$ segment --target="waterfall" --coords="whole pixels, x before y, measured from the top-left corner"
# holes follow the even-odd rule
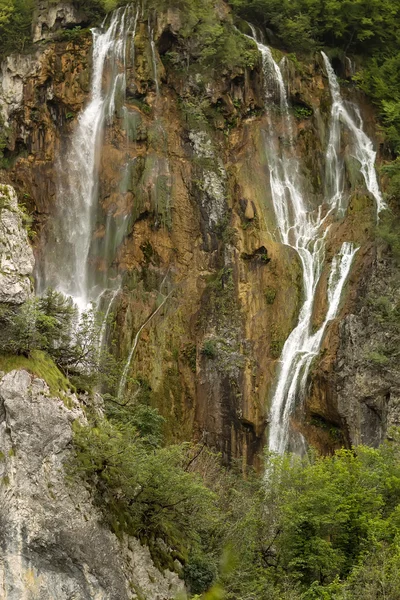
[[[300,164],[296,155],[291,114],[285,86],[280,66],[274,61],[270,48],[255,40],[262,56],[267,126],[265,145],[270,175],[271,194],[280,240],[284,244],[293,248],[299,256],[303,274],[303,301],[297,324],[287,339],[282,352],[272,397],[270,415],[269,450],[281,454],[288,448],[291,415],[295,407],[296,399],[304,395],[307,378],[313,358],[318,355],[328,322],[337,317],[342,293],[357,250],[351,242],[345,242],[332,260],[327,291],[327,312],[324,320],[316,332],[312,332],[312,323],[315,295],[325,262],[325,239],[329,228],[326,224],[328,214],[339,216],[346,210],[343,177],[343,165],[340,157],[341,127],[343,123],[351,132],[354,139],[354,151],[367,188],[375,198],[378,212],[384,207],[375,172],[375,153],[371,142],[364,132],[359,111],[355,109],[357,124],[343,104],[337,79],[328,60],[324,54],[332,97],[332,107],[329,138],[326,154],[326,181],[327,193],[324,202],[328,210],[315,209],[303,195],[300,174]],[[273,123],[274,104],[279,106],[279,138]],[[253,35],[256,39],[256,30],[252,27]]]
[[[374,150],[372,142],[365,133],[363,129],[363,122],[358,107],[353,104],[352,108],[355,114],[356,120],[352,117],[350,112],[346,107],[341,95],[339,83],[335,73],[326,54],[322,52],[325,67],[328,77],[332,100],[330,137],[328,147],[327,159],[328,181],[336,188],[330,204],[339,205],[341,193],[340,189],[342,177],[342,165],[338,157],[340,145],[340,128],[341,124],[348,128],[353,137],[354,145],[354,156],[360,164],[360,171],[364,178],[367,189],[375,199],[378,213],[386,208],[378,183],[375,168],[376,151]]]
[[[90,302],[97,302],[108,288],[115,290],[120,285],[118,277],[107,269],[101,274],[96,273],[94,262],[100,258],[110,261],[115,257],[116,245],[121,242],[126,232],[127,217],[117,217],[109,211],[106,216],[105,233],[102,242],[103,256],[99,257],[98,247],[91,257],[92,240],[96,223],[100,218],[101,209],[98,196],[100,156],[105,127],[113,122],[116,111],[117,100],[125,99],[127,65],[133,64],[134,40],[139,11],[131,4],[113,11],[110,19],[104,22],[101,29],[93,29],[93,70],[89,103],[80,115],[66,152],[58,161],[59,180],[56,199],[57,211],[53,233],[47,241],[44,256],[44,266],[39,293],[50,286],[73,298],[80,310],[84,310]]]
[[[158,99],[160,92],[158,76],[158,69],[157,62],[155,45],[153,28],[151,26],[149,17],[148,26],[148,30],[151,50],[152,62],[154,81],[156,89],[156,95]]]

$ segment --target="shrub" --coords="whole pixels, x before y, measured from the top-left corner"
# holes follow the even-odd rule
[[[200,594],[207,591],[211,587],[216,575],[216,571],[214,565],[210,564],[209,560],[207,560],[202,556],[195,556],[190,558],[184,569],[184,580],[192,594]]]
[[[183,554],[190,545],[198,543],[198,533],[212,524],[215,507],[215,498],[213,493],[205,487],[198,475],[187,471],[189,445],[186,444],[164,448],[151,448],[145,443],[139,430],[131,424],[112,423],[106,420],[100,420],[92,427],[75,426],[75,441],[76,453],[71,466],[72,472],[80,475],[94,486],[97,491],[96,500],[104,510],[104,516],[116,533],[126,532],[148,542],[152,546],[159,537],[168,546]]]
[[[215,340],[213,340],[209,339],[204,342],[201,350],[202,354],[208,358],[212,359],[216,358],[218,353],[216,344]]]

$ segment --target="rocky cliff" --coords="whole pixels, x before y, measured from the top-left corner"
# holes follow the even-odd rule
[[[136,382],[132,394],[146,394],[167,419],[169,439],[202,439],[221,451],[226,461],[237,457],[254,464],[265,443],[269,411],[268,404],[282,346],[297,320],[302,294],[301,271],[296,253],[276,239],[265,138],[269,125],[266,115],[261,58],[248,67],[216,69],[184,65],[182,44],[183,14],[173,8],[148,20],[146,15],[139,15],[134,40],[134,63],[128,73],[125,95],[118,99],[112,124],[106,126],[100,152],[99,213],[92,243],[92,269],[97,278],[119,272],[123,281],[114,303],[116,318],[111,335],[117,339],[117,354],[126,361],[137,333],[141,330],[130,368]],[[375,331],[364,304],[366,289],[386,283],[385,249],[375,243],[376,216],[373,199],[365,190],[347,138],[342,143],[349,208],[345,218],[331,224],[327,239],[327,264],[318,287],[314,321],[317,328],[327,311],[326,290],[331,260],[348,233],[359,247],[338,320],[329,326],[320,359],[314,363],[307,387],[306,410],[299,410],[292,422],[308,439],[326,452],[340,444],[361,441],[376,444],[385,434],[389,422],[397,422],[395,406],[398,375],[395,364],[381,368],[361,349]],[[92,35],[72,28],[87,21],[66,2],[56,7],[40,9],[35,22],[35,44],[27,54],[10,56],[1,64],[0,103],[7,134],[5,181],[13,183],[34,217],[37,286],[49,276],[45,258],[56,250],[57,190],[62,189],[62,160],[82,107],[87,103],[90,87]],[[312,204],[323,194],[326,144],[331,101],[327,77],[320,56],[301,61],[288,54],[284,59],[289,97],[296,125],[294,133],[303,171],[301,177]],[[345,94],[359,103],[368,132],[376,139],[377,133],[372,109],[349,82]],[[126,236],[106,244],[114,221],[125,218]],[[215,10],[218,23],[230,22],[231,15],[222,1]],[[344,78],[349,74],[339,61],[337,66]],[[385,324],[379,321],[380,335],[385,336]],[[277,61],[284,55],[276,50]]]
[[[11,186],[1,185],[0,190],[0,284],[0,302],[10,304],[20,304],[26,301],[32,293],[32,277],[34,265],[34,256],[28,240],[28,236],[22,222],[24,216],[18,205],[17,198],[14,190]]]
[[[128,599],[169,600],[184,588],[176,575],[166,571],[163,575],[154,567],[148,550],[135,539],[119,540],[101,524],[101,516],[92,505],[90,492],[70,478],[66,478],[65,465],[71,451],[72,425],[75,420],[86,421],[81,407],[75,395],[63,393],[61,398],[52,396],[47,383],[24,370],[14,370],[1,377],[0,386],[0,549],[0,593],[2,598],[16,600],[89,599],[119,600]]]
[[[12,600],[43,600],[76,598],[169,600],[185,590],[176,574],[168,571],[160,572],[154,565],[148,549],[132,538],[117,539],[102,523],[103,517],[93,504],[91,494],[66,468],[72,451],[73,422],[86,423],[85,405],[65,387],[61,373],[39,352],[29,358],[1,356],[1,368],[9,372],[0,372],[0,597]],[[0,189],[1,208],[0,213],[0,300],[3,306],[17,309],[33,298],[32,279],[34,257],[23,222],[28,217],[18,206],[16,193],[10,185],[2,185]],[[44,373],[51,383],[51,387],[34,373]],[[12,369],[19,364],[29,370]]]

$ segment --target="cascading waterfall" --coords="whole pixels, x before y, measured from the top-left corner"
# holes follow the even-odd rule
[[[340,190],[341,174],[343,167],[338,157],[340,142],[340,125],[347,127],[354,139],[354,156],[360,164],[360,170],[364,178],[367,189],[375,199],[378,213],[386,208],[378,183],[375,168],[376,151],[374,150],[372,142],[365,133],[363,129],[363,122],[358,107],[352,104],[351,108],[355,114],[356,120],[351,116],[350,110],[346,107],[341,95],[340,88],[337,77],[326,54],[321,52],[328,77],[332,100],[330,137],[329,141],[327,158],[328,180],[336,186],[335,197],[338,196],[338,203],[342,194]]]
[[[93,30],[93,71],[90,101],[79,117],[75,131],[71,138],[66,156],[59,160],[58,168],[60,175],[57,193],[57,204],[58,214],[55,223],[54,239],[50,239],[46,245],[43,274],[40,278],[40,293],[50,286],[73,298],[80,310],[84,310],[90,302],[97,302],[106,296],[109,288],[107,312],[115,296],[115,290],[120,284],[118,276],[107,268],[100,275],[93,266],[96,260],[103,258],[107,264],[115,257],[116,248],[126,235],[127,215],[116,215],[109,211],[106,216],[105,233],[102,243],[102,249],[97,248],[91,253],[93,234],[96,222],[101,219],[98,193],[100,153],[105,127],[113,122],[117,105],[125,100],[127,64],[133,64],[135,34],[139,10],[131,4],[115,10],[107,26],[105,21],[101,30]],[[108,83],[104,86],[106,75]]]
[[[300,173],[300,166],[294,145],[292,121],[286,90],[280,66],[274,61],[270,48],[257,41],[256,31],[252,26],[252,32],[262,56],[265,85],[265,99],[267,126],[265,146],[269,168],[271,193],[280,239],[283,243],[295,249],[299,257],[303,273],[303,302],[297,324],[286,341],[281,355],[279,369],[271,403],[269,443],[270,451],[282,453],[288,448],[290,424],[290,419],[297,397],[303,393],[312,359],[318,354],[328,322],[337,316],[342,292],[357,250],[352,243],[346,242],[332,261],[327,292],[328,307],[324,321],[316,332],[312,333],[312,322],[315,293],[323,269],[325,257],[325,238],[329,229],[326,222],[329,214],[337,215],[345,209],[345,195],[343,189],[342,165],[339,156],[342,121],[354,136],[355,156],[360,161],[360,170],[364,177],[367,189],[372,193],[376,200],[378,211],[384,206],[377,182],[374,164],[375,156],[372,143],[363,131],[361,117],[356,110],[358,125],[351,117],[342,100],[336,76],[326,56],[324,54],[332,96],[332,109],[329,140],[326,154],[327,174],[326,179],[327,193],[324,202],[327,210],[316,209],[303,197]],[[279,138],[273,124],[273,111],[274,103],[279,105]]]

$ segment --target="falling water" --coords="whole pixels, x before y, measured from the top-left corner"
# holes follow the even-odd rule
[[[57,196],[58,217],[55,221],[54,239],[48,240],[45,254],[44,275],[41,279],[39,293],[50,286],[73,298],[82,311],[91,302],[100,300],[107,288],[114,289],[120,285],[116,274],[98,276],[93,265],[94,259],[99,259],[99,250],[95,251],[95,257],[91,257],[91,248],[94,230],[100,211],[98,195],[100,152],[105,126],[112,123],[116,110],[117,98],[124,97],[126,86],[126,70],[133,57],[135,32],[138,16],[138,10],[132,4],[115,10],[107,26],[105,21],[102,28],[93,30],[93,71],[90,101],[79,117],[65,157],[60,157],[58,167],[60,175]],[[115,239],[121,243],[126,227],[126,217],[118,219],[111,214],[106,214],[105,237],[102,241],[106,261],[115,251]],[[112,220],[118,221],[112,226]]]
[[[331,126],[327,157],[328,181],[336,187],[333,201],[337,206],[340,202],[342,194],[341,190],[343,166],[338,158],[339,154],[341,131],[341,124],[347,128],[353,136],[354,144],[354,156],[360,164],[360,171],[364,178],[367,189],[375,199],[378,213],[386,208],[378,184],[375,167],[376,152],[371,141],[363,130],[363,122],[358,107],[352,106],[356,119],[352,118],[351,113],[346,107],[342,98],[337,77],[326,54],[322,52],[323,59],[328,77],[332,99],[331,120]]]
[[[118,389],[117,397],[121,400],[125,391],[126,386],[130,367],[140,338],[140,336],[143,330],[161,310],[168,300],[172,294],[171,292],[166,296],[165,296],[159,305],[150,315],[141,326],[138,330],[136,334],[123,370]]]
[[[149,19],[148,24],[149,39],[150,41],[152,59],[153,73],[156,90],[156,94],[158,98],[160,92],[158,76],[158,71],[156,53],[154,37],[154,32]]]
[[[269,447],[271,451],[282,453],[288,448],[290,417],[294,409],[296,398],[303,393],[312,359],[318,354],[328,322],[337,316],[341,295],[357,249],[349,242],[344,243],[338,253],[333,259],[330,271],[327,294],[328,307],[324,321],[316,332],[312,333],[312,322],[315,293],[325,262],[325,238],[329,228],[326,224],[327,214],[339,215],[346,208],[342,174],[343,167],[339,157],[342,121],[354,136],[355,155],[360,163],[360,170],[364,177],[367,189],[372,193],[376,200],[378,211],[382,209],[383,203],[377,182],[374,165],[375,155],[371,142],[363,131],[361,117],[356,110],[358,124],[353,120],[343,104],[337,79],[325,55],[332,96],[332,109],[329,140],[326,154],[327,172],[326,180],[327,192],[325,202],[327,206],[324,218],[322,209],[315,210],[303,195],[300,174],[300,166],[294,147],[292,122],[287,95],[280,67],[274,60],[270,49],[262,43],[256,42],[262,55],[265,84],[265,101],[267,121],[266,150],[270,174],[270,183],[272,198],[280,239],[285,244],[295,249],[300,259],[303,273],[303,304],[300,311],[298,322],[286,341],[282,353],[271,405]],[[280,129],[283,133],[278,137],[272,120],[274,104],[279,106]],[[256,39],[256,31],[252,28],[253,35]]]

